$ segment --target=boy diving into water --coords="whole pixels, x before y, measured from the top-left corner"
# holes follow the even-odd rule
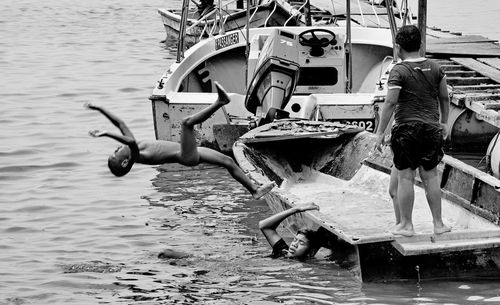
[[[124,145],[117,148],[113,154],[108,158],[108,166],[111,172],[116,176],[123,176],[127,174],[135,163],[139,163],[151,165],[160,165],[166,163],[177,163],[187,166],[193,166],[203,163],[218,165],[226,168],[233,178],[243,185],[252,195],[256,199],[260,198],[271,190],[276,184],[273,182],[265,185],[257,186],[250,180],[232,158],[217,151],[208,148],[198,147],[196,141],[194,133],[194,125],[202,123],[223,106],[229,103],[230,99],[225,90],[215,81],[218,94],[218,99],[211,105],[199,112],[187,117],[182,120],[181,139],[180,143],[170,141],[156,140],[136,140],[130,130],[123,121],[102,107],[88,103],[85,106],[90,109],[99,111],[111,121],[114,125],[120,129],[121,134],[112,133],[107,131],[93,130],[89,131],[89,134],[94,137],[101,137],[105,136],[116,140]]]

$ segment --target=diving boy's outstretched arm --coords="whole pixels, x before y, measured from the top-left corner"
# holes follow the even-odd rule
[[[89,103],[86,103],[84,106],[92,110],[96,110],[100,112],[105,116],[111,121],[113,125],[120,129],[121,133],[125,136],[129,137],[134,138],[133,134],[132,133],[126,125],[123,120],[122,120],[104,108],[100,106]],[[115,140],[117,140],[123,143],[123,142],[117,139]]]
[[[310,210],[319,210],[319,206],[314,203],[310,202],[308,203],[300,204],[288,209],[273,215],[259,222],[259,228],[262,232],[271,246],[277,243],[281,238],[281,237],[276,230],[280,223],[284,221],[288,217],[294,214]]]
[[[109,137],[123,144],[130,146],[137,146],[137,145],[134,138],[106,131],[95,130],[91,130],[90,132],[89,130],[89,135],[95,137],[102,137],[104,136]]]
[[[104,108],[87,102],[84,106],[92,110],[96,110],[100,112],[110,120],[115,126],[119,128],[122,134],[111,133],[107,131],[93,130],[89,131],[89,135],[95,137],[102,137],[104,136],[109,137],[121,143],[129,146],[133,156],[136,160],[140,153],[139,150],[138,145],[133,135],[129,129],[126,125],[122,120],[111,113]]]

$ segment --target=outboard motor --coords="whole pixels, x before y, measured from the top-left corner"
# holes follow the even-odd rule
[[[259,126],[273,121],[274,119],[285,118],[289,116],[287,111],[283,110],[290,99],[296,87],[299,75],[299,40],[298,35],[279,29],[275,29],[273,33],[268,37],[260,53],[259,59],[256,66],[256,71],[247,91],[245,102],[246,109],[257,116],[257,122]]]

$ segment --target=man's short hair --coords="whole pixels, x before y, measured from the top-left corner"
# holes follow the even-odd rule
[[[405,25],[400,28],[397,33],[396,38],[396,43],[400,45],[405,51],[410,52],[419,51],[421,44],[421,34],[419,29],[414,25]]]

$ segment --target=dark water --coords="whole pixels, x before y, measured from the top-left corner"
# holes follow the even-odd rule
[[[246,191],[219,168],[192,169],[179,167],[159,168],[137,165],[127,177],[115,178],[106,169],[106,157],[117,145],[110,140],[89,138],[86,131],[93,128],[110,129],[114,127],[97,113],[82,109],[83,102],[90,101],[106,106],[127,121],[137,138],[154,138],[150,103],[147,99],[155,82],[174,60],[175,53],[160,42],[165,36],[156,7],[179,6],[179,2],[157,1],[110,0],[106,1],[24,0],[2,2],[0,13],[0,93],[2,109],[0,119],[0,304],[347,304],[500,304],[500,282],[437,282],[378,284],[360,284],[349,273],[326,261],[300,262],[265,258],[270,248],[257,230],[257,222],[270,213],[263,201],[253,201]],[[448,1],[438,3],[459,3],[465,14],[479,7],[488,6],[470,26],[498,36],[498,21],[487,19],[499,11],[497,1]],[[187,252],[192,256],[180,259],[159,259],[158,255],[164,248]],[[463,13],[454,13],[456,25],[463,27],[465,23],[456,21]]]

